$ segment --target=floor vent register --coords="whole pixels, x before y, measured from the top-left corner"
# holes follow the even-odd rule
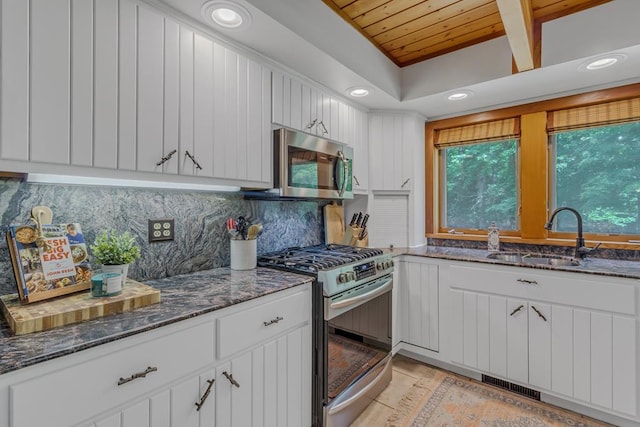
[[[535,400],[540,401],[540,392],[526,387],[522,386],[503,380],[486,375],[482,375],[482,382],[488,384],[510,391],[518,394]]]

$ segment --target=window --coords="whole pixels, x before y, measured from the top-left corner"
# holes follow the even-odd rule
[[[441,192],[441,223],[444,228],[452,229],[486,229],[494,221],[502,230],[516,230],[518,226],[517,209],[518,205],[517,152],[518,141],[513,139],[479,143],[448,147],[440,150]]]
[[[436,132],[435,143],[439,158],[438,168],[440,176],[439,200],[440,204],[439,226],[440,232],[446,232],[452,229],[472,234],[474,230],[485,230],[494,222],[503,230],[515,231],[519,229],[518,212],[518,161],[520,122],[516,117],[464,126],[441,129]]]
[[[584,236],[590,247],[595,242],[604,242],[611,247],[637,250],[640,239],[640,83],[625,86],[431,122],[426,125],[426,161],[427,181],[425,202],[426,208],[425,228],[429,237],[441,238],[452,229],[464,233],[450,238],[468,240],[486,240],[486,228],[495,221],[504,236],[513,242],[560,245],[575,243],[577,225],[574,215],[562,212],[554,219],[554,229],[550,231],[544,228],[553,210],[564,205],[575,209],[582,215]]]
[[[562,206],[569,206],[579,211],[583,219],[583,231],[587,233],[618,234],[631,235],[640,233],[640,122],[627,123],[558,132],[550,135],[551,209]],[[576,218],[572,215],[565,215],[561,213],[557,218],[554,230],[561,232],[576,232]]]

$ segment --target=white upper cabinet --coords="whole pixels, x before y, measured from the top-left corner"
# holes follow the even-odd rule
[[[353,120],[352,110],[362,114],[366,114],[343,102],[336,97],[321,91],[297,79],[282,73],[274,71],[272,79],[272,119],[273,123],[348,144],[353,146],[355,133],[353,128],[358,126]]]
[[[199,33],[146,4],[135,0],[107,0],[96,2],[57,0],[3,0],[1,18],[2,107],[1,111],[0,160],[4,169],[25,172],[62,170],[74,174],[104,174],[93,168],[121,171],[120,177],[132,177],[158,173],[202,177],[201,182],[227,182],[258,187],[271,186],[271,71],[261,64],[228,48],[208,35]]]
[[[369,132],[369,139],[370,143],[369,150],[371,170],[376,172],[371,175],[371,190],[393,190],[412,191],[414,184],[414,169],[413,165],[415,154],[420,151],[415,148],[424,144],[424,120],[413,114],[395,113],[377,113],[370,113]]]
[[[367,113],[348,106],[343,104],[345,108],[340,110],[340,115],[345,114],[349,115],[348,123],[351,125],[342,131],[342,119],[340,122],[341,134],[346,131],[347,139],[354,150],[353,175],[353,188],[355,193],[366,193],[369,188],[369,126]]]

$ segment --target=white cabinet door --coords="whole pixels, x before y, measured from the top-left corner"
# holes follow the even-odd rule
[[[399,262],[399,283],[397,283],[399,297],[398,308],[400,320],[400,339],[407,343],[435,351],[439,351],[439,317],[438,288],[438,266],[420,261],[407,261]]]
[[[159,164],[163,156],[178,148],[177,134],[177,82],[178,74],[176,68],[178,59],[176,46],[178,34],[177,24],[167,20],[160,14],[149,8],[139,6],[138,15],[137,40],[138,44],[137,69],[138,74],[137,101],[137,147],[138,157],[137,170],[147,172],[177,172],[177,154],[169,161]]]
[[[345,106],[348,111],[349,116],[347,129],[348,141],[352,145],[354,150],[353,169],[353,188],[355,192],[362,192],[366,193],[369,188],[369,146],[368,142],[369,126],[367,113],[352,107]]]
[[[263,426],[268,427],[290,426],[291,427],[311,425],[311,331],[310,326],[306,325],[250,351],[244,353],[216,367],[216,417],[216,425],[235,427]]]
[[[412,187],[413,171],[412,156],[414,144],[425,142],[419,141],[420,135],[416,128],[416,119],[402,114],[376,113],[370,116],[369,131],[371,168],[377,172],[371,175],[371,190],[399,190],[410,191]]]

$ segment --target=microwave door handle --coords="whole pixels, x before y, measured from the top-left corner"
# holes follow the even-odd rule
[[[343,152],[338,150],[337,154],[338,158],[342,163],[343,173],[343,179],[338,193],[339,197],[342,197],[346,189],[347,182],[348,166],[347,160]]]

